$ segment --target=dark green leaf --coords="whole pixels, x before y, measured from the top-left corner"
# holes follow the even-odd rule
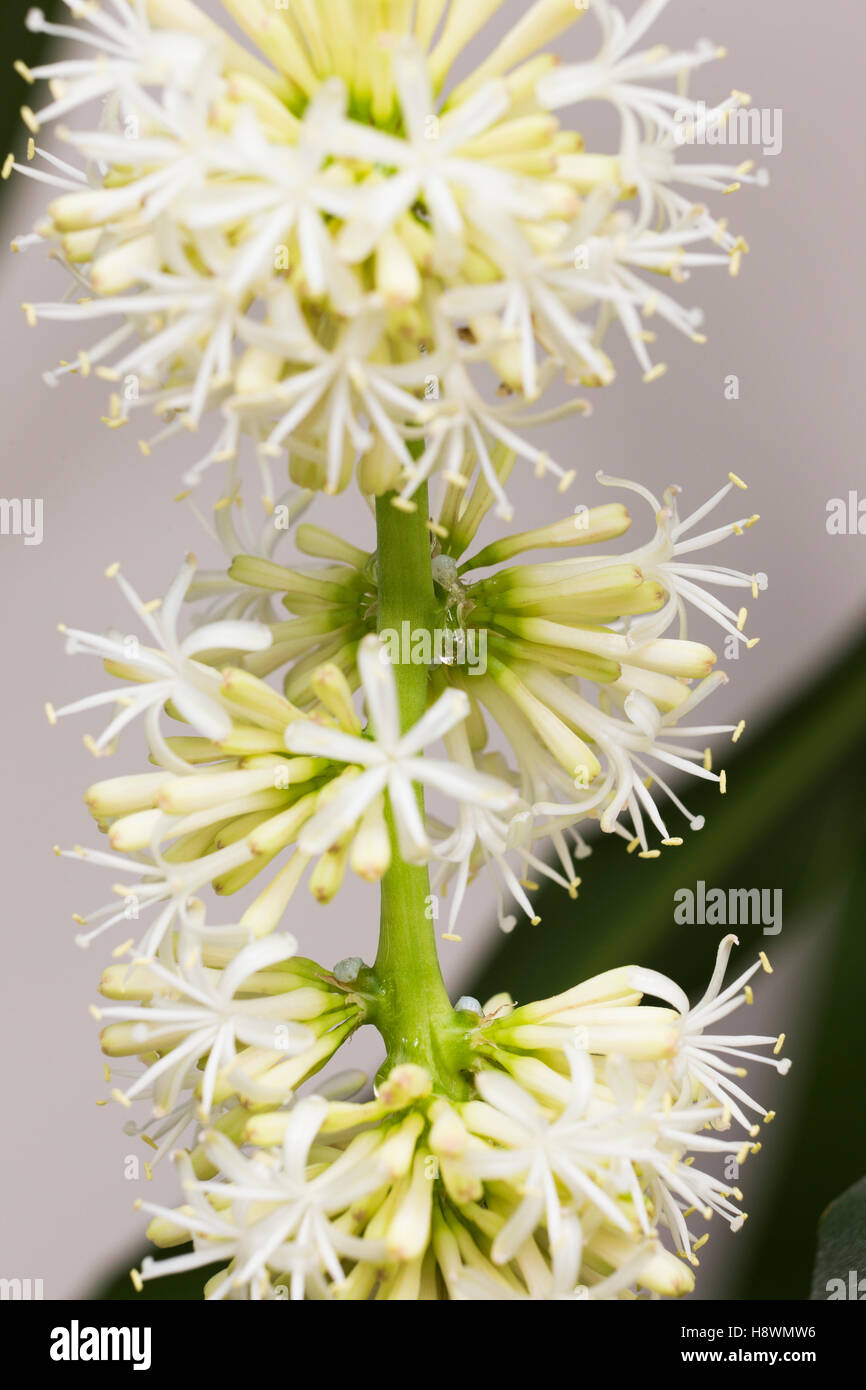
[[[795,1057],[796,1081],[792,1089],[792,1103],[796,1108],[786,1147],[786,1160],[751,1217],[759,1225],[762,1241],[752,1254],[740,1294],[747,1299],[804,1299],[809,1291],[818,1221],[832,1199],[856,1181],[866,1168],[866,1144],[863,1121],[864,1063],[866,1056],[866,1010],[863,1005],[863,982],[866,977],[866,934],[863,922],[863,904],[866,891],[866,855],[860,846],[860,869],[849,879],[841,911],[827,923],[829,968],[819,980],[820,1008],[806,1038],[800,1040]],[[859,1240],[861,1276],[866,1278],[866,1242]],[[827,894],[838,892],[838,885],[827,879],[823,886]],[[804,992],[814,988],[812,981],[803,981]],[[862,837],[862,809],[857,829]]]
[[[25,155],[29,133],[21,120],[20,107],[33,103],[33,89],[12,67],[14,61],[21,60],[30,68],[44,61],[51,42],[42,35],[30,33],[25,27],[24,18],[31,6],[28,0],[13,0],[0,6],[0,48],[5,62],[4,79],[0,86],[0,164],[8,151],[14,151],[20,161]],[[56,0],[43,1],[41,7],[49,19],[56,20],[59,16],[60,6]],[[4,200],[7,206],[14,202],[14,182],[4,185]],[[47,88],[43,87],[41,91],[47,95]]]
[[[818,1230],[818,1247],[813,1276],[811,1296],[812,1300],[825,1300],[834,1296],[838,1298],[859,1297],[860,1291],[858,1287],[861,1271],[864,1280],[863,1297],[866,1298],[866,1176],[833,1201],[822,1215]]]
[[[133,1265],[140,1266],[143,1256],[155,1254],[152,1248],[138,1254],[135,1260],[127,1262],[117,1268],[115,1272],[89,1296],[93,1299],[107,1301],[201,1301],[203,1284],[220,1266],[208,1267],[149,1281],[143,1285],[142,1293],[136,1293],[131,1281],[129,1272]],[[168,1254],[172,1256],[187,1253],[193,1248],[190,1244],[172,1249]]]

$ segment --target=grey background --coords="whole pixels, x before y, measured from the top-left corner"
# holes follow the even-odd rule
[[[102,726],[83,717],[49,729],[42,702],[61,703],[101,687],[98,664],[63,659],[55,623],[129,627],[121,596],[101,575],[116,558],[147,598],[160,593],[191,545],[206,565],[219,560],[184,507],[172,504],[183,456],[169,448],[144,461],[135,446],[139,425],[112,434],[100,426],[104,384],[69,380],[52,392],[41,382],[41,371],[88,339],[24,324],[20,302],[60,294],[62,276],[37,251],[0,259],[3,371],[3,496],[44,498],[45,530],[42,547],[25,547],[20,537],[0,537],[4,632],[3,962],[0,1009],[4,1141],[0,1147],[0,1275],[43,1279],[47,1298],[83,1294],[107,1263],[141,1241],[142,1219],[131,1209],[135,1197],[175,1194],[169,1165],[149,1184],[124,1178],[124,1157],[147,1151],[122,1135],[118,1109],[94,1105],[103,1092],[101,1059],[88,1010],[106,951],[75,948],[70,913],[106,901],[111,876],[54,859],[51,845],[95,840],[80,797],[89,781],[140,765],[141,740],[133,731],[112,764],[94,764],[79,739]],[[706,308],[709,343],[700,349],[667,333],[654,351],[671,366],[663,381],[644,387],[623,338],[613,333],[618,382],[594,398],[594,415],[553,432],[553,448],[580,470],[569,501],[598,501],[595,469],[635,477],[657,489],[677,480],[697,504],[734,469],[751,483],[747,504],[763,521],[728,551],[728,562],[769,572],[770,584],[749,621],[762,644],[728,668],[733,682],[715,699],[717,717],[765,718],[856,632],[863,608],[863,536],[830,537],[825,526],[827,501],[866,486],[863,471],[861,131],[864,22],[861,0],[673,3],[652,34],[674,46],[707,34],[729,48],[728,61],[703,72],[694,92],[718,99],[734,87],[750,92],[755,105],[783,110],[783,152],[764,162],[772,177],[768,190],[744,189],[723,208],[753,248],[737,281],[720,272],[698,273],[682,294]],[[305,947],[327,962],[375,950],[376,895],[349,882],[328,912],[299,895],[290,923]],[[767,985],[759,1007],[771,1027],[808,1028],[808,1008],[798,1000],[798,980],[821,964],[820,921],[809,942]],[[479,885],[470,898],[460,947],[443,943],[444,967],[455,996],[494,937],[485,889]],[[519,526],[541,523],[560,510],[557,495],[516,470],[512,486]],[[41,189],[19,180],[4,188],[4,235],[28,230],[45,202]],[[370,523],[357,499],[319,502],[310,518],[335,527],[348,521],[357,540]],[[346,1065],[376,1065],[376,1043],[361,1035],[344,1054]],[[588,53],[596,40],[590,17],[568,39],[568,49]],[[724,380],[732,372],[740,379],[740,400],[725,400]],[[723,1271],[701,1288],[703,1295],[724,1293]],[[755,1209],[757,1165],[746,1176],[747,1197]],[[604,893],[588,862],[585,892]],[[525,6],[507,2],[497,22],[517,16]],[[761,1181],[771,1180],[772,1146],[767,1143]],[[733,1256],[719,1233],[708,1250]]]

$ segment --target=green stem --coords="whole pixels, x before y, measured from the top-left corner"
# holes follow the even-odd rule
[[[408,1061],[430,1071],[438,1092],[461,1097],[465,1089],[460,1072],[462,1030],[451,1006],[441,972],[436,946],[428,868],[405,863],[400,857],[389,806],[387,813],[392,843],[392,865],[382,882],[380,939],[373,972],[378,986],[374,1018],[388,1048],[387,1068]],[[417,510],[410,514],[392,506],[393,494],[377,499],[378,630],[397,630],[407,621],[412,633],[434,629],[437,609],[432,576],[430,536],[427,527],[427,487],[416,493]],[[426,664],[402,663],[394,667],[401,722],[404,731],[421,718],[428,704],[429,672]],[[423,813],[423,793],[418,789],[418,802]]]

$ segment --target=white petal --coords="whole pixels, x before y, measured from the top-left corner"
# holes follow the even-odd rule
[[[408,777],[392,765],[388,779],[388,789],[401,855],[410,863],[424,862],[429,855],[430,845],[413,786]]]
[[[243,948],[223,972],[220,979],[219,994],[227,1000],[233,997],[241,984],[248,976],[291,958],[296,953],[298,946],[297,940],[289,934],[273,934],[261,940],[253,942]]]
[[[376,636],[370,635],[363,639],[358,650],[358,665],[365,696],[367,709],[375,738],[389,754],[397,747],[400,739],[400,718],[395,678],[386,649]]]
[[[322,1097],[310,1096],[298,1102],[292,1111],[286,1129],[283,1142],[283,1153],[284,1165],[288,1176],[300,1184],[305,1184],[307,1162],[310,1148],[327,1114],[327,1103]]]
[[[463,691],[449,690],[441,696],[416,724],[403,735],[398,744],[396,753],[399,758],[411,757],[420,752],[429,744],[438,740],[468,716],[470,705],[469,698]]]
[[[495,1238],[491,1251],[491,1257],[496,1264],[503,1264],[509,1262],[536,1228],[542,1215],[544,1204],[542,1196],[533,1191],[525,1196],[517,1208]]]
[[[235,1020],[234,1027],[237,1038],[248,1046],[273,1050],[291,1056],[300,1055],[315,1043],[315,1035],[310,1029],[295,1022],[284,1022],[251,1016]]]
[[[491,776],[443,760],[416,758],[402,761],[401,766],[403,771],[415,781],[432,786],[461,802],[501,811],[513,807],[518,799],[518,793],[505,782]]]
[[[651,699],[641,691],[632,690],[626,698],[624,708],[629,719],[650,739],[655,739],[661,726],[661,714]]]
[[[375,765],[383,760],[383,755],[374,743],[337,729],[332,729],[314,722],[305,720],[292,723],[286,728],[284,739],[287,750],[293,753],[328,758],[338,762],[361,765]]]
[[[185,639],[181,646],[182,655],[189,657],[206,650],[214,650],[225,648],[247,651],[259,651],[268,648],[272,642],[272,633],[266,625],[249,621],[235,621],[227,620],[206,625],[197,629]]]
[[[531,1096],[515,1081],[503,1072],[491,1070],[483,1070],[476,1075],[475,1086],[485,1100],[508,1116],[534,1131],[538,1128],[542,1117],[540,1108]]]
[[[334,800],[318,811],[305,826],[299,838],[298,845],[302,852],[310,855],[324,853],[356,824],[369,804],[384,788],[388,774],[387,768],[383,766],[370,769],[347,785]]]
[[[214,699],[187,682],[179,681],[171,689],[171,699],[179,714],[203,736],[215,742],[225,739],[231,731],[232,721],[227,711]]]

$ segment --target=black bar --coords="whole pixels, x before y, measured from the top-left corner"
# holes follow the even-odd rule
[[[342,1342],[345,1374],[354,1354],[372,1353],[386,1325],[405,1333],[406,1305],[386,1311],[371,1305],[363,1315],[341,1307],[306,1304],[289,1307],[245,1303],[135,1302],[8,1301],[4,1303],[6,1337],[11,1331],[24,1368],[61,1379],[78,1374],[137,1374],[197,1374],[212,1370],[223,1377],[235,1369],[245,1377],[290,1373],[296,1378],[308,1356],[297,1357],[304,1344],[281,1339],[281,1332],[290,1332],[293,1339],[308,1332]],[[857,1299],[817,1302],[649,1301],[593,1303],[581,1300],[547,1314],[560,1337],[559,1353],[578,1367],[607,1363],[620,1373],[627,1364],[633,1371],[721,1365],[772,1370],[794,1364],[827,1370],[848,1352],[854,1365],[864,1335],[861,1315],[837,1303]],[[499,1352],[506,1370],[515,1331],[513,1303],[501,1311],[489,1302],[462,1314],[458,1307],[437,1315],[436,1332],[456,1317],[455,1328],[476,1341],[487,1371]],[[343,1342],[347,1316],[352,1324],[352,1340]],[[411,1356],[401,1376],[404,1382],[415,1359]],[[279,1347],[289,1359],[281,1368]],[[426,1318],[421,1308],[410,1317]]]

